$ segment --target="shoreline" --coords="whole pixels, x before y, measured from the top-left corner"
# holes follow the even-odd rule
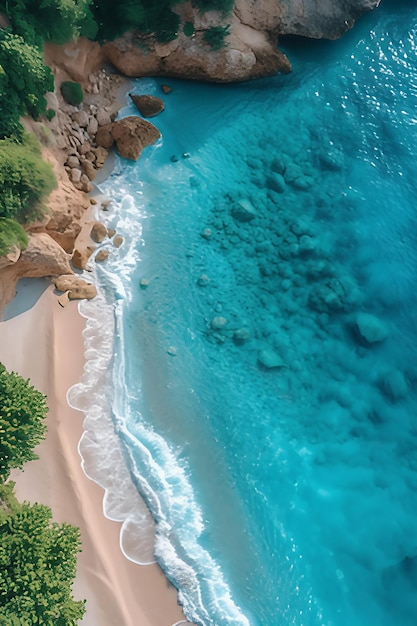
[[[78,557],[77,574],[73,588],[76,599],[87,598],[87,611],[81,623],[87,626],[170,626],[175,623],[186,623],[177,599],[177,591],[168,581],[158,565],[137,565],[125,557],[119,546],[119,535],[121,524],[110,520],[103,513],[103,489],[83,472],[77,445],[83,432],[82,415],[67,403],[67,390],[81,379],[84,361],[84,349],[82,333],[85,327],[85,320],[78,312],[75,303],[60,308],[50,286],[31,309],[5,322],[0,322],[0,360],[10,370],[16,371],[30,380],[33,385],[48,396],[47,436],[37,449],[39,460],[28,463],[22,471],[14,471],[11,477],[16,483],[16,495],[20,501],[40,502],[52,508],[54,521],[71,523],[81,528],[82,550]]]

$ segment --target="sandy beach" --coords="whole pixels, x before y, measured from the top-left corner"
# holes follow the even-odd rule
[[[78,558],[78,572],[74,587],[75,599],[87,598],[87,611],[82,623],[88,626],[168,626],[186,622],[177,601],[176,591],[168,582],[158,565],[141,566],[128,561],[119,549],[120,524],[106,519],[102,511],[103,490],[83,474],[77,446],[82,433],[83,414],[71,408],[66,401],[67,389],[79,381],[82,373],[84,348],[82,334],[85,321],[79,314],[76,302],[70,302],[64,309],[60,306],[50,286],[30,309],[0,324],[0,360],[6,367],[30,379],[33,385],[48,396],[47,437],[37,449],[39,460],[28,463],[23,471],[15,471],[12,477],[16,482],[16,493],[19,500],[42,503],[51,506],[54,520],[73,524],[81,528],[82,550]]]

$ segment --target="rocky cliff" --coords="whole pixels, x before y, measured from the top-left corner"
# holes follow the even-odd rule
[[[158,75],[224,82],[240,81],[291,71],[290,62],[278,48],[279,36],[288,34],[314,38],[336,39],[353,26],[356,20],[364,13],[378,6],[379,0],[285,0],[236,0],[233,11],[227,15],[214,11],[202,13],[192,8],[191,3],[179,4],[176,10],[180,14],[182,27],[187,22],[193,24],[194,34],[186,37],[181,26],[176,40],[165,44],[144,42],[137,33],[130,33],[104,46],[104,52],[110,62],[123,74],[133,77]],[[215,25],[230,26],[230,33],[226,40],[226,45],[219,50],[212,50],[203,39],[207,29]]]

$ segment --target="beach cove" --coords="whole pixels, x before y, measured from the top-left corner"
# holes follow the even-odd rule
[[[123,245],[93,270],[100,297],[80,306],[88,325],[76,313],[73,302],[63,310],[48,290],[31,311],[2,324],[2,360],[51,396],[55,412],[70,422],[70,445],[62,425],[52,423],[53,439],[43,446],[38,477],[29,466],[18,481],[18,497],[32,499],[33,489],[61,515],[84,529],[86,540],[77,589],[89,589],[90,608],[84,623],[135,623],[131,617],[144,609],[140,624],[170,624],[184,619],[158,567],[131,565],[118,550],[118,525],[101,517],[101,491],[82,474],[74,447],[80,435],[80,414],[66,408],[65,395],[70,385],[69,402],[86,413],[89,426],[80,443],[86,473],[106,489],[107,517],[125,520],[121,537],[122,552],[140,564],[151,561],[153,552],[152,522],[126,486],[125,469],[157,521],[157,558],[178,592],[188,618],[200,624],[335,624],[414,623],[413,441],[411,417],[415,400],[414,327],[410,318],[415,280],[412,228],[413,179],[408,164],[415,147],[415,120],[409,107],[415,88],[415,10],[406,2],[402,7],[370,16],[342,42],[287,49],[295,74],[238,86],[185,85],[175,80],[158,123],[163,137],[136,165],[120,160],[100,190],[112,199],[107,211],[94,215],[123,236]],[[146,79],[133,84],[134,92],[161,95],[161,81]],[[17,324],[37,361],[15,347],[14,330]],[[148,586],[136,577],[145,569],[156,598],[147,604]],[[110,430],[116,431],[122,457],[113,458]],[[83,327],[87,365],[82,376],[80,335]],[[49,475],[61,475],[60,503]],[[320,59],[320,75],[310,56],[313,49]],[[84,506],[94,497],[97,506],[78,512]],[[103,426],[104,413],[113,419]]]

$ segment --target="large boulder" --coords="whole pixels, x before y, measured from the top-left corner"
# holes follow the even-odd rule
[[[150,95],[142,95],[128,94],[141,115],[146,118],[153,117],[161,113],[164,109],[164,101],[160,98]]]
[[[112,135],[116,142],[119,153],[121,157],[132,160],[137,160],[145,147],[154,144],[160,138],[161,134],[159,130],[151,123],[137,116],[129,116],[113,123],[112,128]]]
[[[14,264],[14,268],[17,273],[19,278],[26,277],[40,277],[57,276],[63,273],[71,274],[72,272],[69,262],[69,256],[59,244],[46,233],[38,233],[30,236],[27,248],[22,252],[18,261]]]
[[[73,300],[76,299],[87,299],[89,300],[95,297],[97,293],[95,286],[76,275],[72,274],[66,274],[58,277],[53,281],[57,291],[68,292],[69,299]]]

